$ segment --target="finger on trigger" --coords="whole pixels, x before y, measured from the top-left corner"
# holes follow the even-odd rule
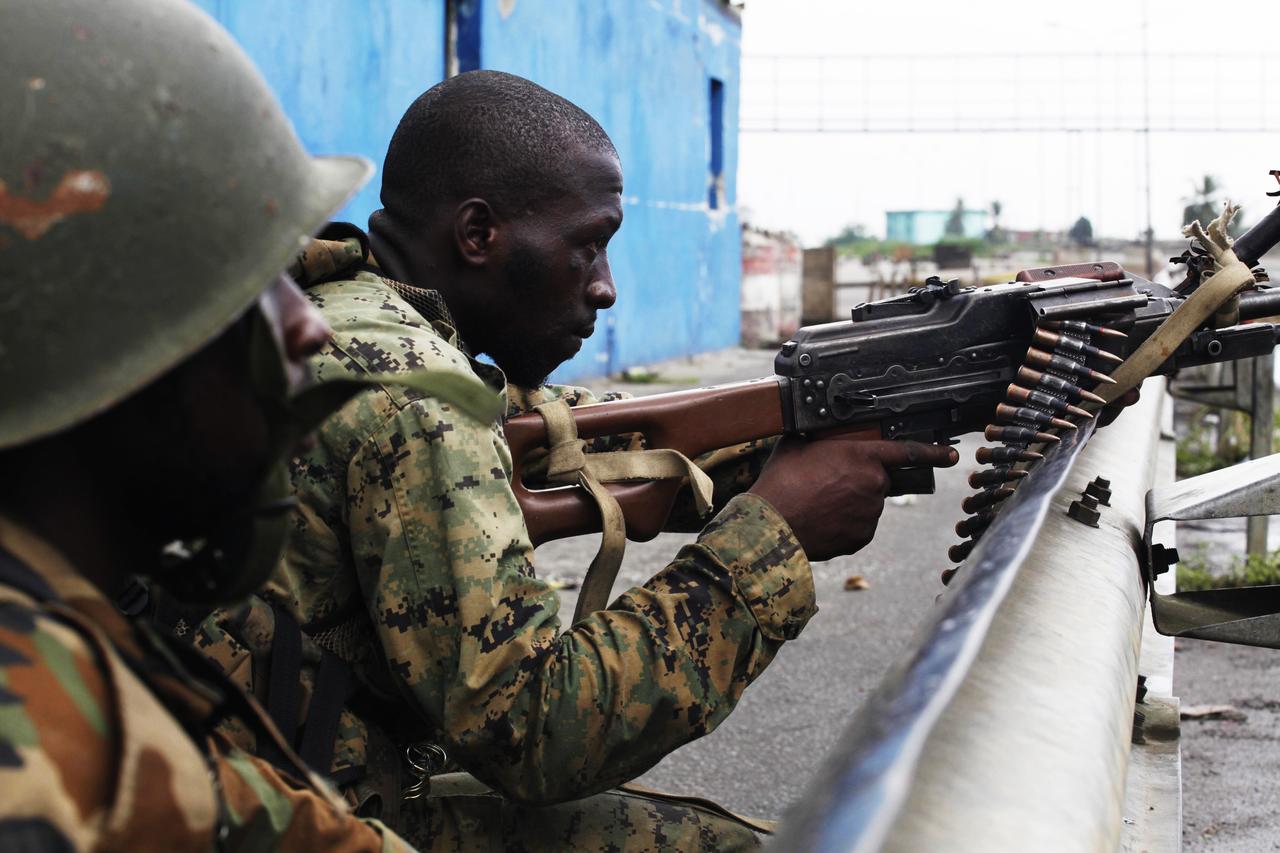
[[[877,460],[887,467],[897,467],[927,465],[935,467],[946,467],[956,464],[960,458],[954,448],[911,441],[883,441],[867,448]]]
[[[958,452],[952,447],[912,441],[900,442],[907,446],[907,454],[908,464],[915,465],[924,464],[937,467],[944,467],[956,464],[959,459]]]

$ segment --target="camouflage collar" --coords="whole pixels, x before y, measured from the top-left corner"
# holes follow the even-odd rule
[[[376,275],[433,326],[440,324],[447,326],[459,349],[470,357],[470,352],[457,333],[457,325],[443,297],[438,291],[405,283],[388,276],[373,254],[367,234],[355,226],[348,223],[335,222],[328,225],[299,252],[288,272],[304,289],[361,272],[367,272]]]

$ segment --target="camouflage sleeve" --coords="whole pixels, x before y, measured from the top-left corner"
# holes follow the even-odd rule
[[[0,791],[0,849],[129,849],[140,844],[156,850],[213,850],[220,818],[224,821],[226,849],[341,850],[407,850],[403,843],[379,824],[359,821],[335,799],[286,780],[264,763],[227,746],[213,752],[220,785],[211,785],[209,760],[166,709],[112,651],[66,624],[20,604],[0,601]]]
[[[625,593],[611,606],[561,633],[556,593],[533,575],[531,546],[509,481],[510,457],[498,427],[485,428],[455,417],[430,400],[417,400],[377,431],[353,458],[348,473],[348,521],[353,561],[387,660],[402,692],[440,733],[452,756],[473,773],[519,801],[553,802],[592,794],[638,775],[675,748],[710,731],[729,713],[744,689],[767,665],[783,640],[795,637],[815,609],[811,569],[788,526],[765,501],[747,494],[733,500],[693,544],[648,583]]]

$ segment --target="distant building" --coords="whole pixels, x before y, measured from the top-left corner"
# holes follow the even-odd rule
[[[196,0],[242,43],[280,97],[308,149],[318,154],[360,153],[380,166],[397,121],[415,97],[451,73],[482,68],[518,73],[568,98],[596,117],[613,139],[623,164],[625,225],[608,249],[620,296],[578,356],[554,376],[563,380],[618,371],[628,366],[735,345],[739,341],[741,250],[736,191],[741,20],[737,9],[724,0],[380,0],[374,4],[336,0]],[[378,175],[340,215],[361,225],[378,205]]]
[[[793,234],[772,232],[746,225],[742,234],[743,243],[741,297],[741,339],[744,346],[755,347],[779,344],[788,339],[801,324],[802,246]]]
[[[928,245],[936,243],[945,236],[947,224],[953,215],[954,210],[908,210],[908,211],[886,211],[886,240],[917,245]],[[988,211],[977,209],[962,211],[963,237],[970,238],[982,238],[988,230]]]

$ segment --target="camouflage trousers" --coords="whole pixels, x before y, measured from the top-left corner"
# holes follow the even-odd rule
[[[614,789],[592,797],[551,806],[530,806],[514,803],[493,792],[448,796],[431,796],[403,803],[397,831],[420,849],[456,853],[499,851],[506,853],[534,853],[540,851],[607,851],[615,853],[638,851],[743,851],[759,849],[760,839],[746,824],[711,804],[654,793]]]

